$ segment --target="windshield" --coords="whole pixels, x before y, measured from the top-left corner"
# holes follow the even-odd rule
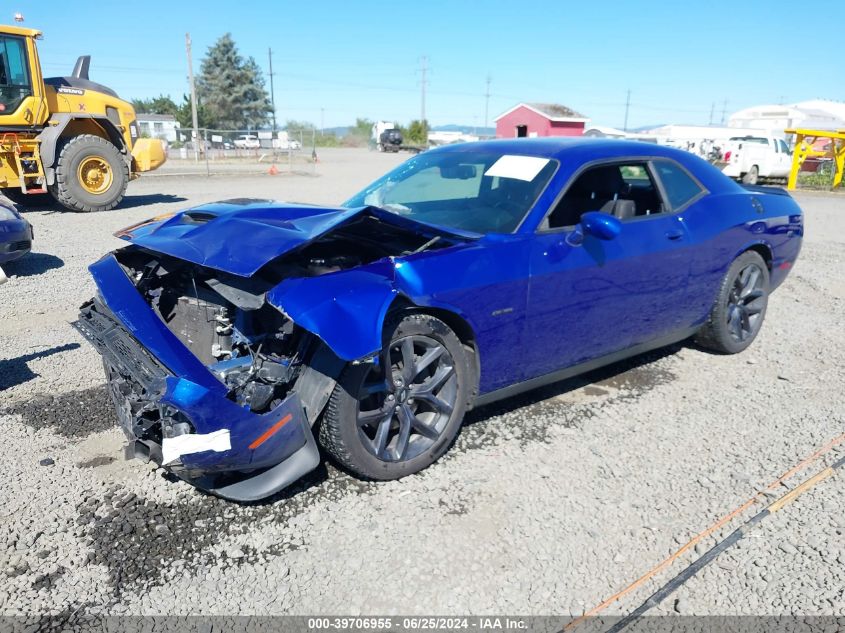
[[[485,151],[462,152],[427,152],[414,157],[376,181],[344,203],[346,207],[374,206],[427,223],[484,234],[493,232],[508,233],[515,230],[544,189],[557,167],[557,161],[542,157],[524,156]]]

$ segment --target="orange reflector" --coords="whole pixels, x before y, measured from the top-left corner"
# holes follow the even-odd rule
[[[292,419],[292,414],[288,414],[277,422],[249,445],[248,449],[254,450],[262,444],[274,434],[279,431],[282,427]]]

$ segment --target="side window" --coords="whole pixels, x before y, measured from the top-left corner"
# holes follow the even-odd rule
[[[672,163],[664,161],[656,161],[654,164],[660,179],[663,184],[669,203],[673,209],[677,209],[690,201],[702,193],[703,189],[682,169],[678,166]]]
[[[573,182],[548,218],[548,228],[552,229],[573,226],[579,222],[582,214],[589,211],[602,211],[614,215],[623,221],[662,212],[664,208],[646,161],[619,164],[601,165],[586,170]]]
[[[777,142],[782,153],[789,154],[789,149],[784,140],[780,139]]]
[[[26,59],[26,52],[24,40],[18,37],[2,36],[0,40],[0,114],[13,112],[27,96],[32,94]]]

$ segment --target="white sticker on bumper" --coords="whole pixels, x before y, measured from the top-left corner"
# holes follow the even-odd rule
[[[169,464],[184,455],[207,451],[221,452],[231,450],[230,433],[226,428],[207,434],[186,434],[171,438],[164,438],[162,444],[162,461],[163,465]]]

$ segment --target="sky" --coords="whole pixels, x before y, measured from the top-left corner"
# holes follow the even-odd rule
[[[128,5],[129,9],[80,10],[78,3],[51,0],[3,2],[3,23],[11,23],[16,12],[24,14],[24,26],[44,31],[39,49],[46,76],[69,74],[78,55],[92,54],[90,78],[112,88],[125,99],[171,95],[177,102],[188,92],[185,33],[191,33],[195,74],[208,47],[225,32],[231,32],[243,56],[253,56],[267,73],[268,49],[272,48],[277,121],[292,119],[326,127],[349,125],[358,117],[406,122],[421,115],[421,59],[428,58],[426,114],[431,124],[485,125],[486,79],[490,77],[487,122],[521,101],[563,103],[590,118],[593,124],[623,127],[629,89],[628,128],[670,123],[719,124],[723,115],[754,105],[788,103],[817,98],[845,101],[845,64],[828,31],[818,25],[844,22],[845,6],[840,0],[818,0],[807,4],[781,0],[710,1],[705,2],[624,0],[420,1],[318,0],[233,2],[148,0]]]

